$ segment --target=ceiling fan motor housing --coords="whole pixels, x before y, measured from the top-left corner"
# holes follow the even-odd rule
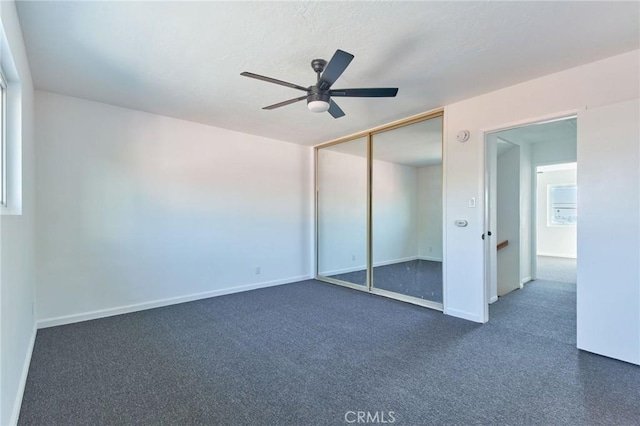
[[[313,86],[309,88],[309,94],[307,97],[307,104],[309,109],[314,112],[324,112],[328,110],[330,103],[330,97],[328,91],[324,91],[320,90],[317,86]]]
[[[307,102],[315,101],[319,101],[330,102],[330,98],[328,90],[321,90],[316,86],[311,86],[309,89],[309,94],[307,98]]]

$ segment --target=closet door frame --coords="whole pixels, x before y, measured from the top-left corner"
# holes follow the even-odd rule
[[[373,163],[372,152],[372,145],[373,135],[385,132],[409,125],[439,117],[443,117],[442,142],[443,172],[443,188],[445,187],[445,170],[444,125],[444,108],[440,108],[420,114],[327,142],[314,147],[314,249],[315,253],[314,278],[320,281],[342,286],[437,310],[443,311],[443,304],[415,297],[405,295],[373,287],[373,254],[372,247],[373,243],[372,202],[372,167]],[[367,192],[366,243],[366,285],[362,286],[333,278],[319,275],[319,232],[318,228],[319,218],[319,189],[318,185],[319,167],[319,150],[335,145],[349,142],[365,137],[367,141],[367,183],[366,188]],[[443,257],[443,287],[445,282],[444,275],[445,271],[444,264],[445,260]],[[445,193],[443,189],[443,200]],[[442,227],[444,232],[444,221]],[[447,239],[443,238],[443,243]]]

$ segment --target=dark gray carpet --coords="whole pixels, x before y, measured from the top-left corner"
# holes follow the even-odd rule
[[[505,296],[500,297],[497,302],[490,305],[490,322],[493,326],[496,320],[500,326],[507,329],[553,340],[560,343],[565,343],[575,347],[576,343],[576,284],[536,280],[525,284],[524,290],[514,291]]]
[[[541,280],[545,280],[559,282],[576,283],[576,270],[576,259],[542,256],[537,256],[537,278]]]
[[[373,274],[373,287],[395,292],[401,294],[437,302],[442,304],[443,300],[442,262],[419,260],[414,260],[412,261],[404,262],[383,266],[374,267]],[[338,279],[352,283],[363,285],[366,283],[366,270],[347,273],[334,275],[333,274],[332,278]]]
[[[576,350],[575,345],[575,294],[569,287],[536,281],[502,298],[491,306],[491,322],[481,326],[431,310],[325,283],[308,281],[38,331],[19,423],[23,425],[343,425],[346,411],[394,412],[395,425],[629,425],[640,424],[640,367]]]

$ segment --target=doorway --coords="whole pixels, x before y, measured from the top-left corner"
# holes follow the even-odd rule
[[[575,293],[577,203],[577,183],[575,178],[577,169],[577,122],[574,116],[490,132],[485,135],[485,159],[486,163],[485,190],[485,228],[487,232],[485,243],[486,298],[489,304],[496,302],[498,298],[525,287],[527,283],[556,282],[571,283]]]

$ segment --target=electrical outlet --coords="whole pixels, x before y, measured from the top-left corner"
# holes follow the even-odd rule
[[[261,267],[259,266],[258,265],[255,269],[255,274],[258,275],[261,273]]]
[[[432,247],[429,247],[429,252],[432,252]]]
[[[356,259],[356,257],[354,253],[352,256],[352,261],[355,261]]]

